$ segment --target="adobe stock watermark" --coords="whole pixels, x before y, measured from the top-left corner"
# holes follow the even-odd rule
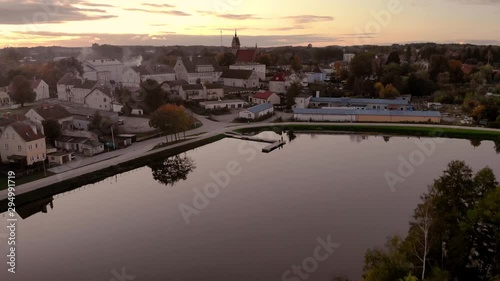
[[[395,15],[398,15],[404,11],[404,7],[401,0],[389,0],[385,9],[382,9],[378,11],[371,11],[372,20],[367,22],[364,27],[355,26],[354,29],[356,35],[355,39],[357,45],[365,45],[370,43],[372,38],[371,34],[376,34],[380,33],[383,29],[388,27],[391,23]]]
[[[297,265],[292,265],[290,269],[286,270],[282,275],[282,281],[298,281],[305,280],[309,279],[310,275],[318,270],[320,263],[326,261],[334,252],[334,250],[340,247],[340,243],[333,243],[331,240],[331,235],[328,235],[325,240],[319,236],[316,240],[318,244],[313,251],[311,256],[305,258]]]
[[[444,132],[438,128],[431,133],[431,137],[427,138],[419,138],[414,141],[416,148],[409,153],[406,157],[400,154],[398,157],[399,163],[396,172],[388,171],[384,172],[384,177],[388,185],[392,192],[395,192],[397,184],[402,184],[411,176],[415,173],[416,169],[424,164],[428,158],[432,156],[436,151],[438,145],[445,143],[448,139],[442,138]]]
[[[196,187],[193,190],[194,195],[192,199],[192,203],[185,203],[183,202],[178,204],[178,208],[186,224],[191,223],[191,216],[195,215],[199,215],[201,211],[209,206],[210,202],[218,196],[221,192],[221,191],[229,186],[232,178],[241,174],[244,168],[240,162],[235,160],[227,161],[227,163],[224,170],[216,172],[212,171],[209,174],[211,181],[209,182],[200,189]],[[237,148],[237,153],[240,155],[246,156],[244,163],[249,163],[255,160],[258,153],[261,153],[262,147],[255,142],[249,141],[242,141]],[[271,138],[272,132],[268,134],[265,133],[261,135],[261,138]]]
[[[130,275],[129,276],[126,272],[126,268],[124,266],[121,270],[121,272],[119,272],[115,269],[112,270],[111,273],[113,277],[113,278],[110,279],[110,281],[131,281],[135,279],[137,277]]]

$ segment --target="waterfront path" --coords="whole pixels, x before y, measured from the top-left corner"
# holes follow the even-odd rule
[[[106,156],[87,158],[90,160],[84,161],[79,161],[71,166],[68,165],[57,174],[21,185],[16,187],[16,195],[22,194],[48,186],[71,178],[90,173],[121,163],[136,159],[140,157],[154,154],[159,152],[191,143],[229,132],[237,129],[256,128],[268,126],[307,125],[316,126],[379,126],[402,127],[426,127],[439,129],[439,128],[462,129],[500,132],[500,130],[481,128],[434,125],[410,124],[365,123],[298,123],[294,122],[276,123],[267,123],[265,122],[241,125],[232,123],[218,122],[211,121],[201,116],[196,116],[203,124],[203,126],[187,132],[187,136],[192,136],[188,140],[158,149],[152,150],[157,144],[165,143],[165,137],[156,138],[136,143],[126,148],[108,153],[102,154]],[[7,189],[0,191],[0,200],[7,199]]]

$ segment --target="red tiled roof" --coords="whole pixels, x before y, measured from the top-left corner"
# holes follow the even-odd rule
[[[255,60],[257,50],[255,49],[249,49],[241,50],[241,49],[237,51],[236,56],[236,62],[247,62],[245,63],[254,62]]]
[[[27,142],[28,142],[40,139],[45,138],[42,134],[35,133],[31,127],[31,126],[25,123],[18,122],[20,123],[14,123],[10,125],[17,133],[21,138]]]
[[[252,96],[254,97],[252,98],[267,100],[275,93],[268,91],[266,92],[258,92]]]
[[[285,76],[283,73],[281,73],[276,75],[269,81],[275,81],[284,82],[286,81]]]

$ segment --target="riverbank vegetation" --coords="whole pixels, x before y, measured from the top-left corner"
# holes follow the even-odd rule
[[[369,249],[365,255],[363,281],[427,280],[431,281],[474,280],[499,281],[500,276],[500,187],[491,169],[487,167],[474,174],[471,168],[465,163],[461,161],[452,161],[444,172],[429,188],[428,192],[422,195],[420,204],[415,208],[414,215],[406,238],[396,237],[390,237],[383,249]]]
[[[394,135],[414,136],[423,137],[435,137],[452,138],[478,140],[492,140],[500,143],[500,131],[490,130],[476,130],[465,128],[458,128],[424,127],[406,126],[380,125],[373,126],[367,125],[326,125],[320,124],[309,123],[305,124],[281,125],[259,127],[253,128],[237,129],[236,131],[240,133],[246,133],[268,131],[270,130],[278,132],[293,130],[297,133],[303,131],[308,132],[306,131],[349,133],[389,134]]]

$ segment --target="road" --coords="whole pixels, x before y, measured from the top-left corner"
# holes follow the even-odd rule
[[[238,129],[251,128],[256,128],[264,126],[304,125],[305,123],[288,122],[284,123],[259,123],[238,125],[238,124],[222,122],[216,122],[209,120],[204,117],[195,115],[195,117],[203,123],[203,126],[188,132],[186,136],[191,136],[189,140],[152,151],[150,150],[156,145],[165,142],[165,137],[161,137],[144,141],[139,143],[135,143],[127,148],[107,153],[80,161],[76,163],[66,165],[66,168],[61,168],[58,174],[21,185],[16,187],[16,195],[18,195],[38,189],[75,177],[100,170],[120,163],[129,161],[140,157],[154,154],[169,149],[177,147]],[[411,124],[362,123],[313,123],[313,125],[348,126],[381,126],[410,127],[451,128],[459,128],[463,129],[464,127],[451,126]],[[492,131],[500,131],[491,129],[481,128],[466,128],[471,130]],[[7,198],[7,191],[0,191],[0,200]]]

